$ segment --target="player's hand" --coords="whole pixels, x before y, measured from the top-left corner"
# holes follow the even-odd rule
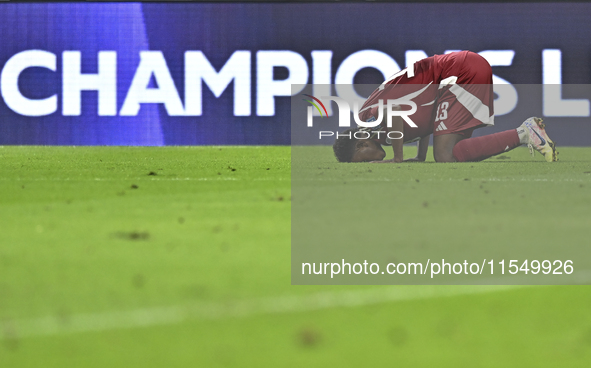
[[[425,158],[421,158],[417,156],[417,157],[412,158],[404,160],[403,162],[424,162],[425,160]]]
[[[403,161],[401,160],[396,160],[395,158],[393,159],[378,161],[370,161],[370,163],[399,163]]]

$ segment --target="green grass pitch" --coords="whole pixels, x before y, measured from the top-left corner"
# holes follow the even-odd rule
[[[591,357],[591,289],[587,286],[462,287],[458,286],[291,286],[290,268],[291,151],[289,147],[0,147],[0,367],[363,367],[386,366],[417,367],[587,367]],[[389,180],[407,193],[404,211],[422,211],[426,200],[435,214],[457,187],[469,194],[469,202],[456,202],[447,213],[460,216],[470,205],[480,201],[493,224],[500,221],[498,206],[509,208],[501,218],[508,224],[543,209],[555,217],[542,220],[542,232],[556,241],[587,241],[591,203],[591,148],[560,148],[561,161],[548,165],[521,148],[477,164],[400,163],[400,169],[369,164],[350,165],[334,163],[329,147],[310,149],[310,170],[334,166],[333,179],[351,178],[349,184],[363,185],[365,178]],[[494,246],[495,233],[476,229],[474,235]],[[534,241],[536,234],[522,235],[515,227],[515,238]],[[486,188],[470,187],[486,180]],[[371,168],[372,176],[361,174]]]

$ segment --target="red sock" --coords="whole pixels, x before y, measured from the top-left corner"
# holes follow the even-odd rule
[[[516,129],[515,129],[505,131],[488,135],[466,139],[462,140],[455,145],[452,152],[458,162],[480,161],[501,153],[514,149],[520,145],[519,137]]]

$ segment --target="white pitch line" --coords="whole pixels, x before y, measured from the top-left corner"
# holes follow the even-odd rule
[[[49,316],[31,319],[7,320],[0,322],[0,340],[6,340],[40,336],[53,336],[89,332],[168,325],[197,320],[218,320],[232,318],[246,318],[251,316],[307,312],[332,308],[365,306],[393,302],[494,292],[514,289],[523,286],[507,285],[499,285],[483,286],[476,285],[472,286],[389,286],[360,290],[320,292],[314,294],[259,298],[250,300],[227,302],[218,302],[147,308],[123,311],[77,314],[69,316]]]
[[[313,182],[340,182],[344,181],[351,182],[401,182],[410,181],[414,182],[417,178],[409,178],[402,180],[398,178],[373,178],[367,177],[315,178],[310,177],[300,178],[296,177],[286,178],[279,177],[269,178],[258,178],[246,179],[237,177],[214,176],[216,177],[202,177],[192,178],[188,177],[182,178],[165,178],[167,177],[155,178],[125,177],[119,178],[10,178],[2,177],[0,181],[9,182],[20,182],[67,181],[272,181]],[[580,182],[587,183],[591,181],[591,175],[587,178],[575,179],[519,178],[478,178],[467,181],[461,178],[455,179],[442,179],[424,178],[420,181],[431,182],[441,182],[445,181],[470,182],[476,183],[481,181],[488,182]]]
[[[71,181],[235,181],[239,180],[248,181],[282,181],[291,180],[288,178],[261,178],[245,179],[232,177],[216,176],[217,177],[181,178],[140,178],[136,177],[122,178],[0,178],[0,181],[9,182],[41,182],[48,181],[52,182]]]
[[[505,179],[501,178],[472,178],[469,182],[462,178],[454,179],[450,178],[448,179],[444,179],[422,178],[421,181],[430,182],[445,182],[443,181],[472,183],[485,182],[583,182],[587,183],[591,181],[591,175],[589,178],[583,179],[562,179],[520,178],[522,179],[509,178]],[[392,178],[347,177],[343,177],[337,178],[308,178],[310,177],[302,178],[292,177],[292,182],[304,181],[305,182],[341,182],[345,181],[350,182],[414,182],[417,177],[409,178],[402,180],[399,178]]]

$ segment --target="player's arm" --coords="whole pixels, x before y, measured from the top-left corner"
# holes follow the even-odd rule
[[[413,162],[423,162],[426,160],[426,156],[428,151],[430,136],[431,135],[424,137],[422,137],[418,142],[418,152],[416,157],[414,158],[408,159],[404,161]]]
[[[392,127],[389,131],[395,131],[400,132],[401,136],[399,139],[391,139],[391,144],[393,149],[394,157],[391,161],[398,163],[403,161],[403,144],[404,139],[402,138],[404,134],[404,122],[402,118],[398,116],[392,118]]]
[[[391,144],[394,154],[394,158],[389,160],[377,161],[372,161],[372,163],[398,163],[403,162],[403,152],[404,120],[399,116],[393,116],[392,119],[392,127],[387,129],[388,132],[400,132],[400,139],[391,139]],[[397,134],[393,134],[395,138]]]

